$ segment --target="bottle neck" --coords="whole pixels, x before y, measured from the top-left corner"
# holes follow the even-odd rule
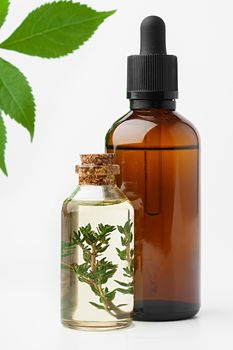
[[[131,110],[142,109],[150,109],[155,108],[171,110],[175,110],[176,108],[176,101],[174,100],[147,100],[133,99],[135,100],[130,100],[130,108]]]
[[[126,201],[127,199],[125,196],[116,185],[87,185],[89,184],[82,185],[80,184],[71,195],[68,199],[72,199],[80,201],[91,202],[96,201],[94,202],[109,201],[116,201],[114,200]]]

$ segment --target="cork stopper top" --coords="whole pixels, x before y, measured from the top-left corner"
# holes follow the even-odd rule
[[[96,165],[104,165],[113,164],[115,156],[114,153],[107,153],[103,154],[84,154],[80,155],[81,163],[81,165],[89,165],[87,164]]]
[[[80,155],[81,165],[76,166],[76,171],[79,175],[79,180],[80,184],[87,185],[110,185],[115,184],[115,175],[118,175],[120,172],[120,168],[118,164],[114,164],[114,160],[115,156],[112,152],[108,154],[84,154]]]

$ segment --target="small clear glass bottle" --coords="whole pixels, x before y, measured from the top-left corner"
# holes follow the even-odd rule
[[[119,174],[120,167],[114,163],[114,154],[91,155],[81,155],[81,165],[76,168],[79,175],[79,185],[72,194],[63,204],[62,213],[61,284],[61,317],[63,325],[77,329],[101,330],[121,328],[130,325],[132,319],[133,301],[134,240],[134,211],[130,202],[115,184],[115,175]]]

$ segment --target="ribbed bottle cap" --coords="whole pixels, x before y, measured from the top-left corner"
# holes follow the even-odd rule
[[[149,16],[144,19],[141,24],[141,47],[139,55],[133,55],[128,57],[127,82],[127,98],[132,100],[136,99],[147,100],[169,100],[176,99],[178,95],[177,66],[177,57],[173,55],[166,55],[166,42],[165,25],[162,19],[157,16]]]

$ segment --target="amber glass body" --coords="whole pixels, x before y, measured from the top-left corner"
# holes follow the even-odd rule
[[[131,110],[128,114],[117,121],[108,132],[106,138],[106,151],[116,153],[116,162],[121,166],[121,173],[117,178],[118,185],[131,201],[135,211],[135,288],[134,319],[149,321],[177,320],[193,317],[199,310],[200,306],[199,293],[200,249],[199,218],[199,144],[198,135],[194,127],[176,112],[171,110],[159,108]]]

